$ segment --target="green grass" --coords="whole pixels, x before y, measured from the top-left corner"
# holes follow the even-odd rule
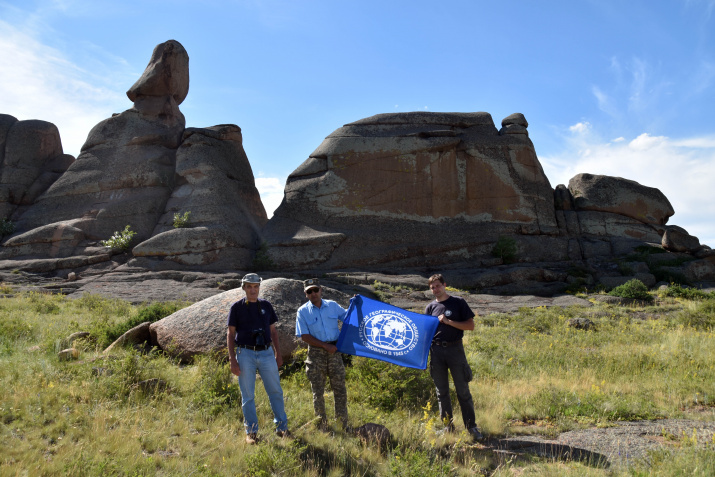
[[[244,445],[239,391],[222,354],[198,358],[192,365],[182,365],[157,350],[144,355],[128,347],[107,358],[101,355],[108,329],[127,327],[139,320],[150,321],[180,304],[153,304],[140,307],[91,295],[74,301],[59,295],[24,293],[0,299],[0,475],[93,475],[114,476],[165,475],[501,475],[712,475],[715,458],[715,442],[696,442],[687,436],[675,438],[666,449],[650,455],[650,466],[639,462],[629,469],[606,469],[584,463],[528,456],[515,459],[500,457],[484,447],[471,445],[465,433],[440,435],[434,393],[428,373],[354,357],[349,360],[347,379],[351,425],[373,422],[389,427],[394,442],[385,452],[363,446],[357,439],[340,431],[327,435],[315,430],[310,388],[303,371],[284,370],[282,380],[290,426],[296,438],[283,441],[274,437],[268,400],[259,383],[257,401],[263,444],[251,447]],[[479,424],[491,438],[523,433],[528,422],[531,431],[548,435],[585,426],[604,426],[620,420],[686,417],[715,420],[715,301],[709,297],[670,296],[666,305],[635,309],[598,303],[592,308],[523,309],[516,315],[495,314],[477,318],[475,330],[466,334],[465,348],[475,376],[471,384]],[[80,360],[63,363],[56,358],[65,337],[76,331],[89,331],[91,336],[80,343]],[[585,315],[596,323],[595,331],[583,331],[567,326],[568,319]],[[161,379],[167,386],[158,392],[144,391],[136,384],[147,379]],[[332,409],[332,394],[326,395],[328,409]]]

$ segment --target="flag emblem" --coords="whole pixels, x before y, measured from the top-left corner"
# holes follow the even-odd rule
[[[351,299],[336,346],[343,353],[385,361],[402,366],[420,369],[426,369],[431,342],[439,322],[436,317],[412,312],[381,302],[358,295]]]
[[[373,346],[387,351],[400,352],[406,350],[412,350],[416,345],[416,341],[419,336],[419,332],[415,323],[402,313],[386,310],[380,310],[367,315],[361,326],[361,335],[364,341],[368,343],[368,347]]]

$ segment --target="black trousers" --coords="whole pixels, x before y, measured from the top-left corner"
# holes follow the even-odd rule
[[[459,403],[465,428],[469,429],[476,426],[475,419],[474,403],[469,388],[469,383],[472,378],[472,373],[466,358],[463,346],[461,342],[445,347],[432,345],[430,356],[430,374],[435,385],[439,404],[440,418],[451,426],[453,419],[453,415],[449,389],[449,379],[448,372],[451,373]]]

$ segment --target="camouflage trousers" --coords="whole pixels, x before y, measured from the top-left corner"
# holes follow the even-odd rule
[[[341,353],[337,352],[332,355],[320,347],[309,346],[306,363],[306,373],[312,389],[314,410],[316,415],[321,418],[321,423],[327,423],[324,398],[326,375],[330,380],[330,385],[334,394],[335,408],[335,415],[343,427],[348,426],[347,397],[345,378],[345,370]]]

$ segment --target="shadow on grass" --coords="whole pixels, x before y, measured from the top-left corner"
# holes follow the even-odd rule
[[[348,453],[339,453],[314,445],[302,438],[296,437],[295,441],[302,450],[300,456],[303,466],[318,471],[318,475],[323,476],[329,475],[333,470],[338,469],[341,471],[341,475],[357,475],[371,477],[378,475],[375,470],[369,465],[360,462]]]
[[[482,443],[494,452],[498,454],[511,455],[530,454],[549,459],[563,461],[577,461],[585,465],[600,468],[608,468],[610,464],[609,460],[602,454],[584,449],[567,445],[543,442],[538,442],[511,438],[507,439],[489,439]]]

